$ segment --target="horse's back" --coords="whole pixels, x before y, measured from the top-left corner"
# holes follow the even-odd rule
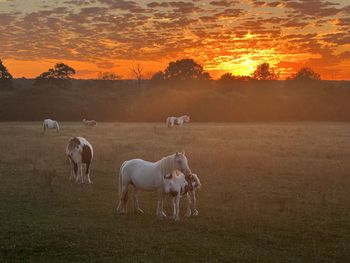
[[[59,126],[57,121],[50,119],[46,119],[43,121],[43,125],[47,127],[48,128],[58,128]]]
[[[155,163],[150,162],[140,159],[132,159],[124,162],[121,168],[121,175],[127,182],[132,184],[136,187],[148,191],[153,190],[161,185],[161,182]]]
[[[154,163],[147,161],[146,161],[142,159],[130,159],[132,160],[125,161],[123,164],[123,170],[127,170],[136,171],[149,168],[153,168],[154,167]]]

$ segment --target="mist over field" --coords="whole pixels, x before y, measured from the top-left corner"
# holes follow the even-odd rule
[[[142,81],[142,85],[138,86],[137,82],[132,80],[72,80],[71,86],[65,88],[50,85],[38,86],[33,86],[34,80],[15,79],[13,90],[0,92],[0,121],[38,121],[47,118],[52,118],[62,121],[79,121],[86,117],[100,121],[119,121],[158,122],[165,121],[167,116],[189,114],[194,122],[229,122],[270,121],[350,121],[350,81],[256,81],[252,80],[246,81],[233,80],[229,81],[215,81],[211,80],[199,81],[170,81],[156,82],[149,80]]]

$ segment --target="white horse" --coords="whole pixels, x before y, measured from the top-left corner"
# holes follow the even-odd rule
[[[92,184],[89,171],[90,167],[93,157],[93,150],[92,146],[85,138],[81,137],[75,137],[70,139],[67,145],[66,150],[66,154],[69,159],[71,163],[71,167],[70,180],[76,183],[85,183],[86,180],[88,184]],[[82,165],[86,164],[85,176],[82,173]]]
[[[186,175],[192,174],[188,165],[188,161],[184,153],[177,153],[167,156],[156,162],[150,162],[140,159],[134,159],[126,161],[121,165],[119,177],[119,204],[117,210],[118,213],[125,213],[128,193],[128,185],[131,184],[134,188],[133,194],[134,210],[137,213],[143,213],[139,206],[138,197],[139,190],[148,191],[158,191],[158,196],[157,209],[156,214],[160,217],[166,217],[166,216],[163,210],[163,187],[164,177],[168,174],[176,170],[182,171]]]
[[[43,132],[45,133],[47,129],[56,129],[56,130],[58,133],[60,129],[59,126],[58,122],[54,120],[50,119],[45,119],[43,122]]]
[[[190,117],[187,115],[182,115],[184,116],[176,117],[168,117],[166,120],[166,124],[168,128],[173,127],[175,125],[181,126],[185,123],[189,123],[190,121]]]
[[[86,126],[91,127],[98,125],[96,124],[98,123],[94,120],[89,120],[83,119],[83,122]]]
[[[164,183],[164,194],[170,194],[173,198],[173,216],[175,221],[179,221],[179,207],[180,199],[181,195],[187,195],[187,208],[185,216],[190,218],[191,214],[196,217],[198,215],[198,211],[196,207],[196,200],[197,192],[201,185],[199,178],[196,174],[191,174],[188,176],[186,176],[182,173],[178,171],[174,171],[174,172],[165,176]],[[191,193],[193,197],[193,212],[192,214],[191,205],[192,201],[191,198]]]

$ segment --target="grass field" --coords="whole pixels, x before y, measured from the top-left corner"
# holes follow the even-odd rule
[[[41,123],[0,123],[0,220],[0,262],[266,262],[350,262],[350,123],[206,124],[190,124],[182,128],[169,130],[159,123],[102,123],[92,129],[86,128],[80,123],[61,123],[62,133],[51,132],[41,135]],[[203,185],[198,198],[199,217],[184,219],[177,223],[169,219],[161,221],[155,217],[156,195],[152,193],[141,193],[140,200],[145,215],[133,215],[129,201],[129,214],[122,216],[116,215],[118,181],[116,176],[120,165],[124,160],[136,157],[154,161],[178,150],[186,150],[191,169],[199,175]],[[68,180],[69,164],[64,153],[67,140],[74,135],[84,136],[94,145],[95,155],[92,168],[93,186],[71,185]],[[52,193],[45,180],[47,175],[57,173],[52,183]],[[183,199],[181,214],[185,212]],[[166,208],[170,212],[169,199]]]

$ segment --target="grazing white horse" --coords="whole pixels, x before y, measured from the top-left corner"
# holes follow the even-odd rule
[[[47,129],[56,129],[56,130],[58,133],[60,129],[59,126],[58,122],[54,120],[50,119],[45,119],[43,122],[43,132],[45,133]]]
[[[185,123],[189,123],[190,121],[190,117],[187,115],[182,115],[184,116],[176,117],[168,117],[166,120],[166,124],[168,128],[173,127],[175,125],[181,126]]]
[[[71,167],[70,180],[76,183],[85,183],[85,181],[90,184],[92,184],[90,177],[90,167],[93,157],[93,150],[92,146],[85,138],[81,137],[75,137],[70,139],[67,145],[66,150],[66,154],[69,159],[71,163]],[[82,165],[86,164],[85,176],[82,173]]]
[[[174,171],[174,172],[165,176],[164,181],[164,194],[168,194],[173,196],[173,216],[175,221],[179,221],[179,207],[180,199],[181,195],[187,195],[187,208],[185,216],[190,218],[191,214],[195,216],[199,215],[196,206],[196,198],[197,192],[201,185],[199,178],[196,174],[191,174],[186,176],[182,173],[178,171]],[[191,193],[193,196],[193,214],[191,208],[191,204],[192,202],[191,197]]]
[[[96,124],[98,123],[94,120],[89,120],[83,119],[83,122],[86,126],[91,127],[98,125]]]
[[[125,213],[128,191],[128,185],[132,185],[134,188],[133,194],[134,208],[135,213],[143,213],[139,206],[138,197],[139,190],[148,191],[158,191],[158,196],[157,209],[156,213],[158,217],[166,217],[166,216],[163,210],[163,187],[164,177],[168,174],[176,170],[182,171],[186,175],[192,174],[188,165],[188,161],[184,153],[177,153],[167,156],[156,162],[150,162],[140,159],[134,159],[126,161],[121,165],[119,177],[119,204],[117,210],[118,213]]]

